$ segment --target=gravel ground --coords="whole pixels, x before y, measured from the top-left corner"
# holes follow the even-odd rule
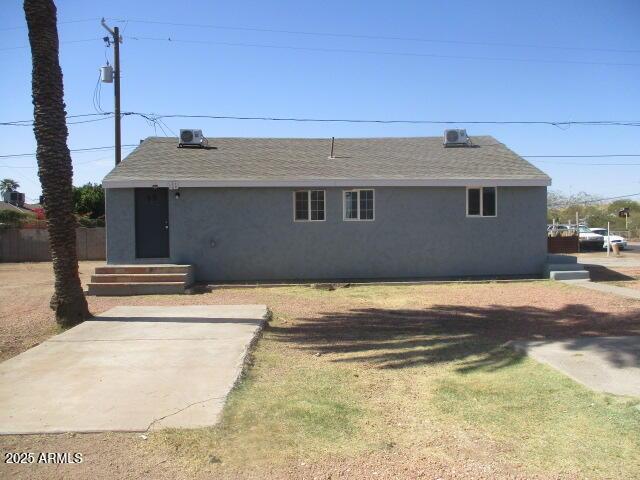
[[[299,334],[324,336],[326,341],[333,332],[310,328],[296,329],[298,318],[308,324],[313,318],[326,325],[342,315],[407,315],[407,323],[396,328],[409,328],[410,313],[419,311],[466,333],[470,329],[488,336],[506,340],[516,338],[559,338],[584,335],[640,335],[640,303],[604,294],[547,282],[520,282],[467,285],[453,284],[406,287],[367,287],[360,289],[339,289],[331,295],[309,293],[297,298],[293,288],[224,289],[198,295],[126,297],[88,297],[92,313],[99,313],[118,305],[240,304],[247,303],[265,303],[277,314],[287,318],[293,328],[289,332],[298,342],[285,343],[285,348],[299,348]],[[138,434],[64,434],[64,435],[0,436],[2,452],[83,452],[85,461],[79,465],[10,466],[0,463],[0,478],[177,478],[211,478],[211,472],[188,470],[168,452],[151,449],[147,441]],[[294,463],[268,471],[227,471],[222,478],[536,478],[529,475],[522,475],[517,465],[504,464],[498,447],[487,445],[466,449],[460,447],[460,439],[448,439],[441,447],[453,453],[449,462],[417,456],[409,449],[395,453],[381,452],[348,459],[331,459],[319,464]],[[57,331],[48,304],[52,289],[51,264],[0,264],[0,358],[7,359],[37,344]],[[99,262],[81,262],[81,274],[84,282]],[[544,478],[559,478],[556,474]]]
[[[635,289],[636,290],[640,290],[640,280],[631,280],[633,281],[628,281],[616,282],[614,283],[618,286]]]
[[[589,265],[585,267],[590,273],[591,280],[595,282],[625,282],[640,279],[640,267],[620,268],[608,268],[603,266]]]
[[[47,262],[40,263],[0,263],[0,361],[11,357],[40,343],[45,339],[58,332],[53,312],[47,307],[53,292],[53,275],[51,264]],[[104,264],[104,262],[82,262],[80,270],[83,284],[88,282],[95,266]]]

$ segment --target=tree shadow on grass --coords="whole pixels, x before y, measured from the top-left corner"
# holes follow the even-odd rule
[[[582,304],[572,304],[557,310],[528,306],[477,306],[437,305],[427,309],[391,309],[369,308],[354,309],[343,312],[329,312],[313,317],[299,319],[294,324],[269,328],[279,341],[295,344],[301,349],[316,353],[333,355],[336,362],[360,363],[383,369],[403,368],[456,362],[457,371],[466,372],[478,369],[495,370],[516,364],[522,360],[522,355],[504,346],[505,342],[514,339],[541,340],[604,336],[625,336],[640,335],[640,310],[617,314],[602,313]],[[611,344],[610,354],[613,362],[616,357],[615,344]],[[640,366],[640,348],[634,355],[634,362]]]

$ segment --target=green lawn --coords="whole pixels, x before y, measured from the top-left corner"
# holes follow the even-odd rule
[[[495,303],[506,298],[504,293],[530,295],[530,288],[546,295],[573,295],[572,290],[547,283],[504,287],[491,299],[492,286],[392,287],[357,287],[331,292],[302,287],[274,289],[267,293],[275,316],[254,352],[253,363],[237,389],[230,396],[221,424],[215,428],[159,431],[150,436],[149,448],[176,451],[186,464],[196,468],[205,464],[223,473],[298,462],[330,462],[336,459],[399,452],[420,458],[429,457],[445,463],[463,458],[488,463],[506,471],[572,478],[640,478],[640,400],[593,393],[555,371],[501,347],[505,339],[490,330],[503,322],[512,307],[515,321],[521,307],[512,304],[497,307]],[[456,309],[439,307],[448,295],[455,297]],[[543,316],[548,322],[559,308],[550,308]],[[468,311],[463,303],[471,303],[476,310]],[[540,311],[528,314],[543,317]],[[485,297],[486,306],[477,305]]]

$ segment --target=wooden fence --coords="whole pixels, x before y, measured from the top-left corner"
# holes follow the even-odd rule
[[[11,228],[7,229],[0,229],[0,262],[26,262],[51,261],[49,246],[49,237],[47,229],[26,229]],[[106,255],[105,228],[76,228],[77,255],[79,260],[104,260]]]
[[[579,242],[579,235],[563,236],[557,235],[559,236],[548,236],[548,253],[576,253],[580,251]]]

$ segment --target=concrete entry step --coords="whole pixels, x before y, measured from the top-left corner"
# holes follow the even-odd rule
[[[547,263],[550,264],[577,264],[577,258],[576,256],[561,254],[547,254]]]
[[[144,295],[159,294],[180,294],[185,293],[185,289],[193,283],[193,269],[191,265],[160,264],[140,264],[138,265],[111,265],[96,267],[95,273],[91,278],[87,291],[87,295],[112,296]]]
[[[87,294],[99,296],[119,296],[142,295],[167,294],[181,294],[185,292],[185,282],[128,282],[126,283],[89,283]]]
[[[575,270],[571,271],[550,271],[549,278],[553,280],[590,280],[590,276],[588,271],[584,270]]]
[[[95,274],[157,274],[180,273],[191,273],[192,268],[191,265],[161,264],[148,265],[142,264],[137,265],[108,265],[95,268]]]
[[[584,266],[581,264],[563,263],[558,264],[550,264],[546,266],[549,271],[579,271],[584,270]]]
[[[91,283],[127,283],[131,282],[135,283],[150,282],[187,282],[188,278],[188,274],[184,273],[170,273],[166,274],[96,274],[91,276]]]

